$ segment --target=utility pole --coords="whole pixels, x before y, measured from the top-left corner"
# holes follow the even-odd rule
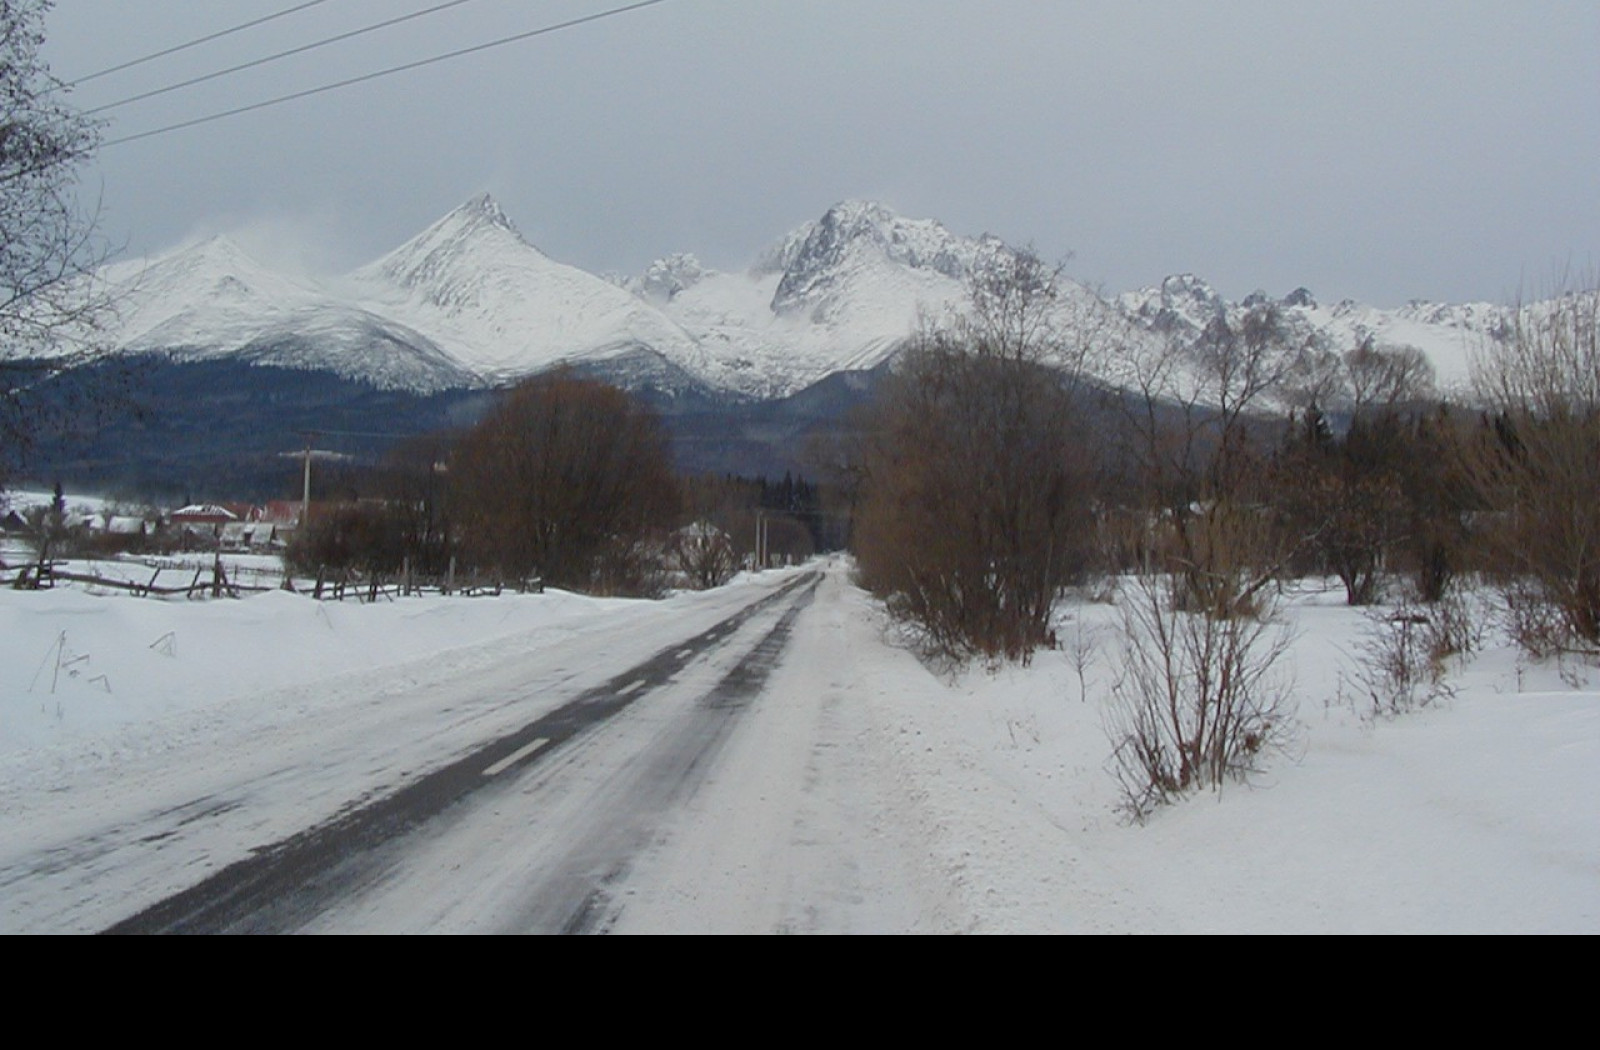
[[[303,435],[305,440],[304,455],[304,467],[302,511],[299,525],[302,530],[306,528],[309,522],[310,509],[312,444],[316,433],[307,431]]]

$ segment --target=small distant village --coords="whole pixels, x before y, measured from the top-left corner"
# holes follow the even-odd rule
[[[348,593],[373,601],[386,594],[466,594],[543,591],[544,581],[539,573],[516,575],[459,566],[452,550],[437,558],[438,565],[400,555],[392,566],[336,548],[353,521],[393,510],[386,500],[369,499],[305,503],[297,500],[192,503],[174,510],[65,495],[57,491],[0,493],[0,586],[31,591],[71,582],[152,597],[234,597],[279,587],[343,601]],[[656,535],[636,549],[641,561],[653,567],[640,593],[661,595],[669,588],[704,589],[723,585],[739,570],[796,564],[815,551],[807,528],[791,515],[745,507],[737,513],[718,514],[733,532],[702,518]],[[773,491],[792,503],[792,481]],[[334,536],[320,544],[308,522]],[[174,586],[169,570],[178,571],[188,583]]]
[[[46,539],[54,551],[84,555],[149,554],[206,552],[283,554],[303,519],[304,505],[301,501],[273,501],[263,505],[244,503],[208,503],[188,505],[168,512],[146,507],[135,514],[116,506],[91,509],[79,504],[69,504],[58,494],[52,502],[5,508],[0,517],[0,561],[38,555]]]

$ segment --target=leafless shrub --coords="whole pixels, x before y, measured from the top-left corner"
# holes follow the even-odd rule
[[[1079,697],[1081,703],[1087,703],[1087,673],[1096,661],[1099,653],[1102,633],[1099,628],[1085,624],[1080,614],[1075,619],[1073,627],[1065,640],[1066,651],[1079,683]]]
[[[1220,790],[1226,782],[1244,782],[1261,770],[1268,757],[1292,748],[1297,736],[1291,684],[1282,665],[1293,633],[1264,619],[1179,611],[1176,602],[1186,586],[1181,579],[1164,574],[1139,576],[1124,608],[1124,670],[1114,685],[1105,725],[1113,746],[1109,767],[1121,790],[1121,809],[1130,819],[1141,823],[1155,808],[1198,790]]]
[[[1452,585],[1441,595],[1429,603],[1425,594],[1421,599],[1429,605],[1427,643],[1430,656],[1437,661],[1469,655],[1481,651],[1493,617],[1492,610],[1479,594],[1462,586]]]
[[[327,509],[296,533],[285,554],[286,563],[290,570],[303,576],[314,576],[325,570],[393,575],[401,571],[406,555],[402,517],[395,507],[382,503],[362,503]]]
[[[603,548],[594,562],[586,590],[595,595],[646,598],[663,598],[670,589],[671,579],[667,541],[658,535],[650,534],[642,538],[616,537]]]
[[[1558,605],[1551,603],[1542,589],[1530,581],[1514,579],[1505,580],[1501,589],[1506,625],[1511,637],[1523,652],[1537,660],[1563,657],[1572,647],[1572,633],[1565,615]]]
[[[1358,664],[1347,680],[1373,717],[1393,717],[1449,698],[1455,694],[1445,677],[1447,658],[1462,650],[1455,648],[1463,642],[1460,624],[1451,624],[1441,602],[1430,608],[1404,603],[1393,609],[1369,613],[1367,633],[1359,646]]]
[[[669,542],[668,557],[688,581],[690,586],[702,590],[721,587],[733,577],[739,566],[739,556],[730,537],[724,531],[702,520],[679,530]]]
[[[984,357],[953,347],[930,347],[917,351],[891,385],[883,408],[871,483],[856,524],[856,550],[863,581],[884,599],[893,613],[919,626],[928,648],[954,658],[1023,659],[1048,641],[1051,614],[1059,589],[1076,578],[1087,556],[1089,519],[1083,496],[1087,483],[1084,447],[1074,441],[1073,404],[1049,369],[1031,363]]]
[[[1192,509],[1174,533],[1166,562],[1181,585],[1172,595],[1178,608],[1218,618],[1262,617],[1270,607],[1269,591],[1282,576],[1292,556],[1293,544],[1283,533],[1269,507],[1223,497]]]

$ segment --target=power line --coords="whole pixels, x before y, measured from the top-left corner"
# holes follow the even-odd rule
[[[168,86],[148,91],[85,111],[85,115],[91,116],[261,66],[374,32],[467,3],[474,0],[450,0],[429,8],[356,29],[207,74],[199,76]]]
[[[101,148],[108,148],[177,131],[325,93],[485,51],[509,44],[599,21],[661,4],[668,0],[642,0],[634,3],[529,31],[504,37],[467,48],[256,103],[105,142]]]
[[[278,12],[147,55],[117,65],[80,78],[67,85],[73,87],[183,51],[249,29],[327,2],[327,0],[311,0]]]

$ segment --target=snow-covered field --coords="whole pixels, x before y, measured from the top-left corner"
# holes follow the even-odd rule
[[[631,870],[616,932],[1600,932],[1600,674],[1526,665],[1495,645],[1453,672],[1454,697],[1401,718],[1371,719],[1342,688],[1369,622],[1332,592],[1309,587],[1287,599],[1301,731],[1297,757],[1279,761],[1258,784],[1191,799],[1133,827],[1118,819],[1100,706],[1118,669],[1115,608],[1101,604],[1063,605],[1060,638],[1095,640],[1082,691],[1070,652],[1041,653],[1031,668],[938,675],[916,660],[835,560],[770,679],[690,798],[660,827]],[[658,602],[602,600],[562,594],[325,605],[279,591],[240,601],[159,601],[65,589],[0,596],[0,933],[100,930],[245,851],[288,834],[528,716],[515,691],[536,669],[542,683],[585,682],[606,667],[624,668],[790,578],[773,573]],[[206,837],[172,840],[193,856],[174,871],[152,847],[121,841],[144,815],[213,795],[224,776],[251,783],[250,812]],[[444,932],[496,928],[493,894],[480,907],[438,906],[422,894],[479,894],[477,882],[421,890],[347,928]],[[515,825],[495,830],[494,856],[516,864]]]

